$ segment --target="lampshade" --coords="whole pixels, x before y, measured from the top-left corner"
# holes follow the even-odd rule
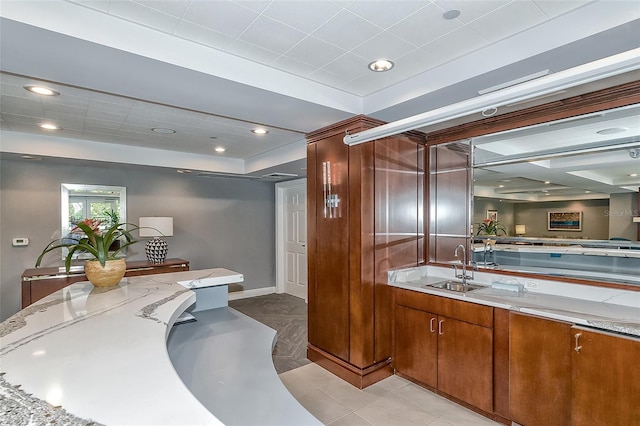
[[[163,237],[173,236],[173,217],[139,217],[139,237]]]
[[[524,225],[515,225],[515,233],[519,235],[525,234],[526,232],[526,226]]]

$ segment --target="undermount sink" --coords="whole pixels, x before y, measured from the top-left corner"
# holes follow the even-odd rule
[[[448,280],[444,281],[438,282],[424,286],[425,287],[430,287],[458,292],[468,292],[479,289],[484,287],[480,285],[470,284],[464,285],[460,282],[456,281]]]

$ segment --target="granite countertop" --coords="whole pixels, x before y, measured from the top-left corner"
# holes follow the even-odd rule
[[[9,424],[45,424],[54,420],[62,424],[109,424],[164,425],[187,424],[218,425],[222,423],[198,401],[181,380],[171,363],[166,346],[167,335],[176,318],[195,301],[195,293],[187,287],[202,287],[222,284],[226,270],[213,269],[124,278],[117,287],[97,288],[87,282],[73,284],[29,306],[0,324],[0,420]],[[239,275],[233,272],[232,282]]]
[[[633,291],[614,289],[519,277],[507,277],[496,274],[477,272],[472,282],[486,287],[466,293],[461,293],[430,287],[429,284],[454,278],[451,269],[432,266],[425,266],[389,272],[389,285],[430,294],[526,313],[610,331],[640,336],[640,291]],[[514,291],[492,288],[491,283],[510,280],[512,284],[520,284],[524,291]]]

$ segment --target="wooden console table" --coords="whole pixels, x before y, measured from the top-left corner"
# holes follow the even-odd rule
[[[73,283],[87,280],[84,270],[72,271],[68,273],[59,271],[59,268],[52,267],[50,268],[35,268],[25,270],[22,276],[22,309],[48,295]],[[125,276],[136,276],[185,271],[189,271],[189,261],[174,258],[168,259],[163,263],[157,264],[150,263],[146,261],[128,261]]]

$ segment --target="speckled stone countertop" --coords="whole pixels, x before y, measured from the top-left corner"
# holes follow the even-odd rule
[[[195,293],[177,281],[200,279],[200,286],[207,285],[206,277],[211,272],[214,285],[219,284],[220,276],[211,270],[204,270],[124,278],[117,287],[97,288],[87,282],[73,284],[31,305],[0,324],[0,424],[45,424],[174,425],[181,424],[218,425],[223,424],[198,401],[181,380],[172,365],[166,347],[167,335],[177,316],[195,302]]]
[[[433,266],[425,266],[392,271],[388,275],[388,284],[392,286],[466,301],[540,316],[572,323],[640,337],[640,291],[632,291],[566,283],[527,277],[507,276],[485,272],[475,272],[475,279],[470,283],[483,285],[487,287],[465,293],[461,293],[430,287],[429,284],[454,278],[452,269]],[[522,285],[523,291],[514,291],[492,288],[491,284],[497,282]]]

